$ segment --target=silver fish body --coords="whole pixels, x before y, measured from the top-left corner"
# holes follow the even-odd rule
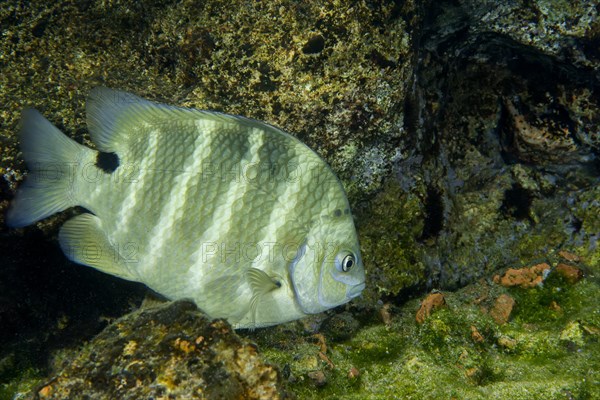
[[[170,299],[190,298],[211,317],[227,318],[236,328],[251,328],[278,324],[344,304],[361,293],[365,279],[358,241],[348,202],[340,182],[322,159],[296,138],[272,126],[242,117],[152,103],[128,93],[102,88],[92,90],[87,103],[87,115],[90,134],[99,151],[82,146],[64,135],[35,110],[24,110],[20,135],[22,151],[30,172],[25,182],[19,189],[7,215],[9,226],[25,226],[64,209],[78,205],[90,210],[64,223],[59,235],[61,247],[71,260],[129,280],[141,282]]]

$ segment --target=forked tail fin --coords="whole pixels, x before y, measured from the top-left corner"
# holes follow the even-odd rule
[[[29,171],[24,183],[20,186],[6,216],[6,224],[10,227],[23,227],[78,204],[73,188],[74,183],[81,162],[91,156],[90,152],[95,153],[95,151],[77,143],[62,133],[46,119],[36,109],[25,109],[22,114],[21,125],[19,136],[23,155]]]

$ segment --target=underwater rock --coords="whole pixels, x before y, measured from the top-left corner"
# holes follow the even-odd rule
[[[423,260],[423,246],[419,241],[424,229],[424,217],[423,206],[417,196],[407,194],[398,183],[392,181],[383,186],[383,190],[370,200],[369,205],[357,211],[357,228],[363,253],[363,264],[371,266],[367,275],[367,287],[363,295],[368,299],[377,301],[381,294],[397,294],[404,289],[414,287],[425,280],[425,266]]]
[[[471,336],[472,340],[476,343],[482,343],[485,339],[479,331],[476,326],[472,325],[471,326]]]
[[[325,320],[322,327],[322,331],[328,336],[337,341],[341,341],[349,339],[360,327],[359,321],[355,319],[351,313],[347,312],[343,312],[341,313],[332,315],[331,317]]]
[[[568,282],[572,284],[579,282],[583,277],[584,275],[582,270],[576,267],[563,263],[559,263],[554,270],[554,272],[559,274]]]
[[[542,165],[547,163],[562,164],[567,164],[580,159],[579,149],[576,136],[567,123],[556,118],[552,119],[548,116],[528,115],[531,120],[527,121],[527,116],[523,115],[510,100],[505,100],[504,104],[509,118],[508,126],[504,129],[509,129],[508,138],[509,143],[506,143],[506,150],[511,152],[520,161]],[[580,161],[588,161],[585,156]]]
[[[576,321],[571,321],[560,334],[560,340],[565,342],[572,343],[578,346],[584,346],[583,330],[580,322]]]
[[[360,377],[360,372],[356,367],[352,366],[348,372],[347,376],[348,378],[349,379],[356,379]]]
[[[228,323],[223,320],[209,321],[191,302],[179,301],[162,304],[153,308],[138,310],[115,321],[80,350],[60,356],[60,365],[55,365],[53,375],[29,398],[48,399],[83,398],[112,399],[169,398],[233,398],[268,399],[287,398],[287,393],[277,368],[262,361],[255,345],[237,336]]]
[[[390,303],[386,303],[381,306],[381,307],[378,312],[378,316],[380,320],[385,324],[383,325],[389,326],[391,322],[392,318],[392,314],[391,309],[392,307]]]
[[[577,214],[582,212],[588,221],[597,221],[586,210],[597,196],[600,137],[600,119],[595,111],[600,107],[600,59],[598,55],[598,1],[548,2],[543,0],[524,3],[462,0],[429,3],[420,35],[419,59],[423,62],[416,65],[415,92],[407,101],[416,110],[412,127],[423,137],[416,145],[422,158],[418,169],[405,162],[397,164],[398,177],[409,175],[426,188],[420,193],[436,193],[424,198],[426,232],[432,232],[423,240],[427,275],[433,287],[454,288],[513,264],[529,265],[540,260],[545,247],[568,246],[585,258],[598,259],[597,227],[580,229]],[[578,203],[570,210],[564,206],[580,195],[590,198],[591,203]]]
[[[581,261],[581,259],[578,255],[571,252],[564,250],[562,250],[558,252],[558,255],[565,260],[568,261],[577,263]]]
[[[308,372],[308,376],[315,386],[320,387],[326,385],[327,381],[326,375],[325,375],[323,371],[317,370],[318,371],[314,371]]]
[[[506,349],[512,350],[515,349],[518,343],[517,340],[507,336],[500,336],[498,339],[497,344]]]
[[[515,301],[510,295],[506,294],[501,294],[496,300],[491,310],[490,311],[490,315],[494,320],[497,324],[502,325],[508,322],[514,306],[515,306]]]
[[[432,293],[425,298],[422,302],[420,307],[416,314],[415,320],[416,318],[417,323],[422,324],[431,314],[435,310],[446,306],[446,302],[443,293]]]
[[[526,267],[518,269],[509,268],[502,276],[496,275],[494,277],[494,282],[506,287],[517,286],[524,288],[529,288],[534,287],[542,283],[544,279],[544,273],[552,268],[546,263],[542,263],[530,267]]]

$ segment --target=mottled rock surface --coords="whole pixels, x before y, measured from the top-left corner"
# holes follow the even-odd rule
[[[238,337],[229,324],[221,320],[209,321],[191,302],[179,301],[137,311],[115,321],[79,351],[63,352],[56,361],[51,378],[29,397],[33,399],[145,399],[153,398],[204,399],[277,399],[288,398],[277,368],[264,362],[258,353],[256,346]]]
[[[424,229],[422,237],[427,280],[437,286],[456,287],[482,276],[488,276],[501,265],[515,267],[538,263],[550,256],[545,249],[577,248],[598,266],[598,203],[600,120],[595,110],[600,107],[600,65],[597,49],[600,36],[598,29],[598,1],[459,1],[432,2],[423,9],[425,17],[419,33],[419,61],[415,68],[415,91],[406,99],[416,113],[407,121],[420,136],[415,156],[422,156],[422,162],[414,164],[403,161],[397,165],[400,179],[416,188],[423,182]],[[401,177],[412,176],[412,181]]]

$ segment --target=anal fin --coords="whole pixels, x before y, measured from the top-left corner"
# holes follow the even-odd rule
[[[107,235],[102,226],[102,221],[95,215],[88,213],[84,213],[73,218],[67,221],[62,227],[59,234],[59,239],[62,250],[69,259],[75,262],[92,267],[106,273],[128,280],[136,281],[137,280],[128,268],[126,260],[122,257],[118,250],[108,239]]]

